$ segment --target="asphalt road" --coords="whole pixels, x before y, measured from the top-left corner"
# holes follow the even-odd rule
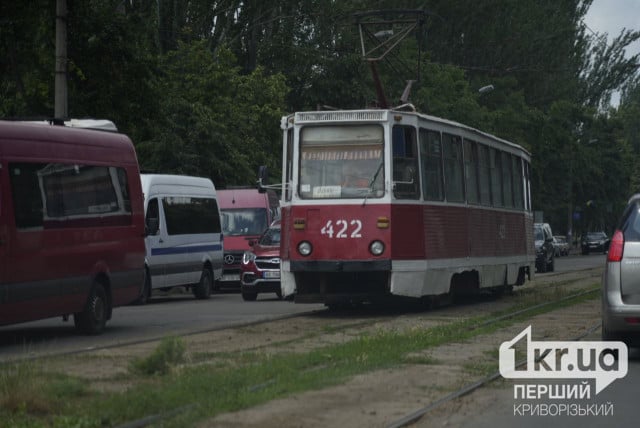
[[[287,301],[278,300],[274,294],[260,294],[256,302],[245,302],[238,293],[213,294],[209,300],[196,300],[189,292],[160,297],[154,296],[148,304],[143,306],[129,306],[115,308],[112,319],[108,322],[105,332],[98,336],[88,336],[78,335],[71,319],[64,323],[60,317],[26,323],[0,327],[0,363],[26,357],[34,357],[52,353],[70,352],[144,340],[150,340],[197,331],[203,331],[241,325],[310,311],[325,310],[324,304],[297,304]],[[556,258],[555,272],[561,272],[591,268],[603,264],[605,259],[604,255],[573,256]],[[553,275],[552,272],[538,275]]]
[[[100,336],[85,336],[77,334],[71,317],[66,323],[60,318],[56,318],[0,327],[0,363],[27,356],[37,356],[49,353],[71,352],[75,350],[88,349],[142,340],[149,340],[196,331],[203,331],[241,325],[285,316],[298,313],[325,309],[324,305],[316,304],[301,305],[278,299],[271,293],[258,295],[258,301],[246,303],[238,293],[213,294],[209,300],[197,300],[189,293],[152,298],[149,303],[143,306],[129,306],[115,308],[112,319],[108,321],[106,331]]]

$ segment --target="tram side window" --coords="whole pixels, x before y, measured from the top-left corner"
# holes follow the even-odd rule
[[[478,179],[478,162],[477,145],[474,141],[465,140],[464,143],[465,175],[466,181],[467,201],[472,204],[476,204],[479,202],[478,189],[479,180]]]
[[[504,206],[503,198],[502,193],[502,176],[501,159],[500,152],[495,149],[491,148],[489,149],[490,157],[491,179],[491,183],[493,202],[493,206],[500,207]]]
[[[525,204],[524,209],[531,212],[531,167],[529,164],[529,162],[523,161],[524,165],[524,194]]]
[[[439,132],[431,131],[424,129],[420,129],[420,152],[422,171],[423,194],[424,200],[439,201],[444,200],[444,190],[442,168],[442,150],[441,137]]]
[[[489,153],[489,148],[481,143],[478,147],[479,178],[480,204],[490,206],[492,202],[491,199],[491,167]]]
[[[502,169],[503,187],[504,203],[505,207],[514,208],[514,202],[512,180],[512,166],[511,155],[508,153],[502,151]]]
[[[524,209],[523,184],[523,178],[522,159],[516,156],[513,156],[512,159],[513,168],[514,198],[515,207],[519,209]]]
[[[420,194],[419,185],[417,149],[417,145],[415,128],[406,126],[394,126],[393,131],[393,166],[394,196],[399,199],[418,199]]]
[[[462,146],[460,137],[444,133],[443,136],[443,153],[444,165],[445,187],[445,193],[447,201],[454,202],[464,202],[464,182],[462,150]]]

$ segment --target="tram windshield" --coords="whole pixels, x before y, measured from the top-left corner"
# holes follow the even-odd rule
[[[381,198],[384,194],[384,148],[383,127],[376,125],[361,125],[359,126],[318,126],[302,128],[300,136],[300,160],[299,195],[305,199],[348,198]]]

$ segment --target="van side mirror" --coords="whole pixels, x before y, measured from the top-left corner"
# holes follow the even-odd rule
[[[268,181],[268,175],[267,166],[263,165],[259,167],[258,174],[258,192],[261,193],[266,193],[267,189]]]

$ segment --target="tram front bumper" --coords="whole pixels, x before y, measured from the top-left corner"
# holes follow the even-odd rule
[[[293,260],[290,262],[291,272],[360,272],[383,271],[391,271],[391,260],[366,260],[360,261],[356,260],[342,261],[325,261],[321,260],[301,261],[295,261]]]

